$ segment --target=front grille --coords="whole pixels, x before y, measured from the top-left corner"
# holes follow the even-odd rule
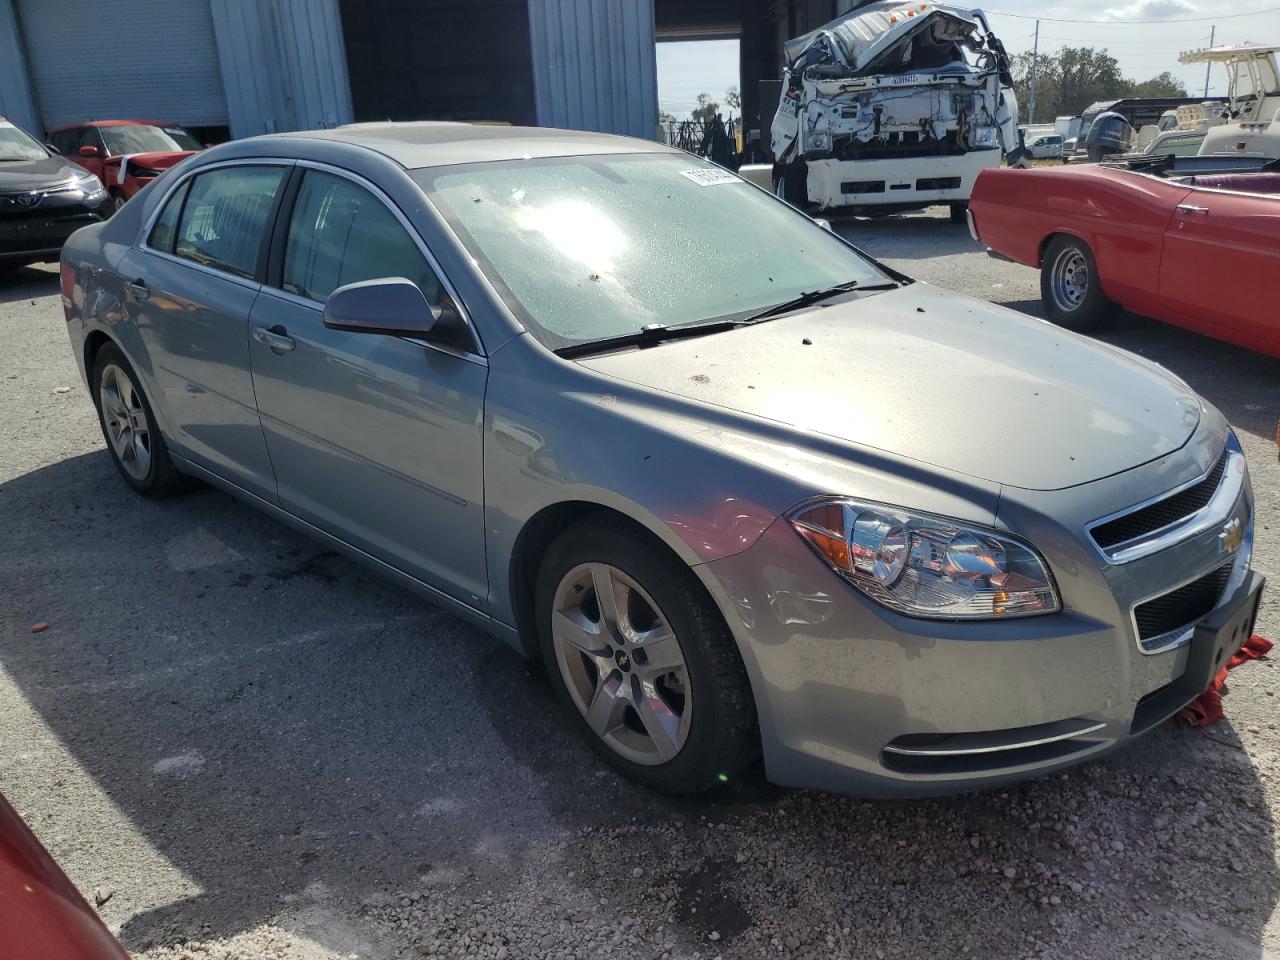
[[[1209,503],[1222,480],[1229,453],[1225,451],[1204,480],[1156,502],[1092,528],[1090,534],[1099,547],[1105,549],[1157,531],[1196,513]]]
[[[1203,617],[1215,608],[1221,598],[1232,569],[1232,562],[1228,561],[1204,576],[1170,592],[1147,601],[1134,608],[1134,618],[1140,641],[1145,642],[1188,626]]]

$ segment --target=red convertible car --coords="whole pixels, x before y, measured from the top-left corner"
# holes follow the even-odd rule
[[[26,960],[129,960],[128,955],[8,802],[0,795],[0,957]]]
[[[1277,299],[1277,280],[1280,276],[1280,172],[1157,173],[1097,164],[1028,170],[990,169],[979,175],[969,205],[970,231],[991,253],[1040,269],[1042,298],[1048,319],[1074,331],[1096,330],[1112,319],[1120,307],[1280,358],[1280,306]]]
[[[48,131],[46,139],[56,150],[97,175],[107,187],[116,210],[163,171],[203,147],[195,137],[183,128],[175,125],[142,120],[97,120],[84,123],[59,126]]]

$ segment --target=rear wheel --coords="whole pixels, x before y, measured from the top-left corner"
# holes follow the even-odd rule
[[[189,483],[174,467],[147,400],[139,386],[137,377],[124,355],[114,344],[107,344],[100,349],[94,358],[92,392],[109,453],[125,482],[139,494],[150,499],[159,499],[183,491]]]
[[[1101,329],[1113,320],[1120,307],[1106,296],[1098,279],[1096,263],[1088,245],[1074,236],[1058,236],[1051,241],[1044,254],[1041,269],[1041,285],[1042,301],[1048,318],[1054,323],[1074,331],[1083,332]]]
[[[562,534],[546,553],[537,582],[536,611],[542,652],[555,692],[595,751],[626,776],[654,789],[673,794],[696,794],[731,779],[754,758],[758,745],[754,708],[746,675],[734,640],[696,577],[684,564],[621,521],[584,521]]]

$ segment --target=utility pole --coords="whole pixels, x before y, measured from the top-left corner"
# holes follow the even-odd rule
[[[1208,98],[1209,92],[1211,69],[1212,63],[1206,63],[1206,72],[1204,92],[1204,98]],[[1211,26],[1211,34],[1209,40],[1209,46],[1213,47],[1216,31],[1216,25]]]
[[[1040,20],[1036,19],[1035,36],[1033,48],[1033,56],[1030,73],[1029,83],[1030,89],[1028,111],[1028,123],[1032,125],[1035,121],[1036,95],[1036,84],[1038,61],[1038,44],[1040,24]]]

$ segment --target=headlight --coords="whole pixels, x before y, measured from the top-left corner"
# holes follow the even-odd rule
[[[973,147],[995,147],[999,145],[998,129],[994,127],[978,127],[973,131],[972,140]]]
[[[74,185],[89,199],[93,198],[106,193],[106,189],[100,179],[96,176],[90,173],[77,178]]]
[[[856,588],[884,607],[911,616],[941,619],[1001,619],[1057,612],[1061,605],[1047,565],[1031,547],[1005,534],[949,519],[884,505],[840,499],[807,502],[788,516],[792,525],[817,553]]]

